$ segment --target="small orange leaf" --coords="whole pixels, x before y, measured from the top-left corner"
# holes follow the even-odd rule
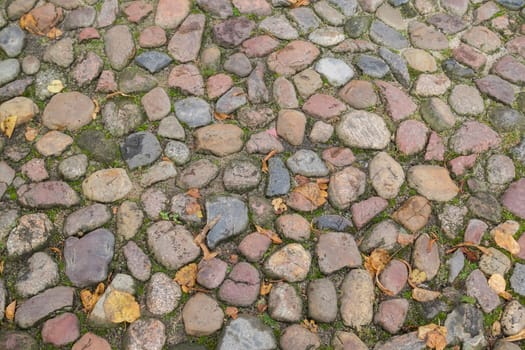
[[[384,249],[378,248],[374,249],[368,257],[365,257],[365,261],[364,265],[366,270],[373,276],[378,275],[386,266],[391,259],[389,253]]]
[[[259,313],[263,313],[268,307],[268,306],[265,301],[266,300],[261,300],[261,301],[257,303],[257,309]]]
[[[271,239],[271,241],[275,244],[279,244],[283,243],[283,242],[279,236],[274,232],[270,230],[262,228],[261,226],[255,225],[257,232],[259,232],[261,234],[266,236]]]
[[[260,288],[260,295],[264,296],[269,294],[273,286],[273,284],[268,282],[263,282],[263,283]]]
[[[300,194],[313,204],[316,208],[326,203],[328,195],[326,191],[321,189],[317,183],[306,183],[308,184],[301,185],[296,188],[292,191]]]
[[[424,326],[420,326],[418,329],[418,338],[426,341],[426,345],[431,349],[444,350],[447,344],[446,338],[447,332],[447,327],[439,326],[435,324],[429,324]]]
[[[429,302],[434,300],[441,296],[441,293],[436,291],[431,291],[417,287],[412,290],[412,298],[417,301],[420,302]]]
[[[268,163],[267,165],[268,160],[274,156],[277,152],[275,149],[271,151],[263,158],[262,163],[261,169],[263,173],[268,173],[269,169],[268,168]]]
[[[104,293],[105,287],[103,283],[99,283],[93,293],[87,289],[82,290],[80,293],[80,297],[82,304],[84,307],[84,311],[87,313],[91,312],[102,295]]]
[[[514,238],[511,234],[506,233],[500,230],[495,230],[494,235],[494,239],[497,245],[502,248],[508,251],[512,254],[515,255],[519,254],[521,249],[519,244]]]
[[[309,320],[306,319],[305,318],[301,324],[304,328],[308,329],[309,331],[313,333],[317,333],[318,331],[318,327],[314,320],[307,321]]]
[[[408,284],[414,288],[418,286],[420,284],[426,281],[427,277],[426,272],[418,270],[419,269],[414,269],[409,273]]]
[[[231,119],[234,118],[230,115],[223,113],[214,112],[214,116],[216,120],[222,121],[227,119]]]
[[[96,99],[92,99],[92,101],[95,106],[94,110],[92,114],[92,119],[94,120],[96,119],[98,114],[100,111],[100,106],[97,100]]]
[[[49,30],[46,35],[49,39],[53,40],[58,38],[62,36],[63,34],[63,32],[59,29],[55,27],[54,27]]]
[[[11,138],[12,135],[15,129],[18,117],[13,115],[14,116],[9,116],[3,119],[0,123],[0,131],[1,131],[7,136],[5,137]]]
[[[401,246],[405,246],[409,245],[413,243],[415,239],[415,235],[411,234],[401,233],[399,233],[397,239],[397,243],[401,245]]]
[[[0,260],[0,275],[2,275],[4,270],[5,264],[6,263],[2,260]]]
[[[200,199],[201,197],[200,192],[198,188],[191,188],[185,193],[189,196],[196,199]]]
[[[17,303],[15,299],[13,302],[12,302],[6,307],[5,312],[5,318],[9,321],[13,321],[15,316],[15,312]]]
[[[288,207],[287,206],[282,198],[276,198],[271,201],[275,214],[279,215],[286,211],[287,211]]]
[[[188,293],[195,287],[196,283],[198,269],[197,264],[193,263],[185,266],[178,270],[176,274],[174,280],[180,285],[183,292]]]
[[[238,314],[239,310],[235,307],[231,306],[227,306],[225,310],[225,314],[229,317],[230,317],[235,320],[238,316]]]
[[[290,2],[291,8],[296,8],[302,6],[308,6],[310,4],[309,0],[287,0]]]
[[[36,20],[32,14],[31,13],[27,13],[21,17],[19,22],[20,24],[21,29],[27,30],[29,32],[33,34],[39,35],[43,35],[42,34],[38,28],[38,24]]]
[[[490,288],[500,296],[507,300],[511,300],[512,299],[512,295],[506,291],[506,282],[504,278],[501,274],[492,274],[488,281]]]
[[[186,214],[191,215],[195,214],[199,217],[201,217],[203,216],[200,204],[197,202],[191,201],[186,204],[185,209]]]

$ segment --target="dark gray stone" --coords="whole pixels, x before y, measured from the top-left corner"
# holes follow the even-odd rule
[[[33,84],[34,78],[30,77],[26,77],[28,78],[19,79],[5,85],[0,88],[0,102],[2,102],[15,97],[23,95],[28,87]]]
[[[220,216],[219,220],[213,228],[209,232],[207,236],[207,244],[212,249],[216,247],[218,243],[242,232],[247,228],[249,220],[248,219],[248,210],[246,204],[241,200],[235,197],[227,196],[219,196],[206,201],[206,210],[208,223],[212,221],[215,217]]]
[[[179,121],[186,124],[189,128],[195,128],[206,125],[211,123],[212,119],[212,115],[210,105],[204,100],[200,98],[196,97],[190,97],[185,99],[177,101],[174,105],[175,111],[176,116]]]
[[[373,41],[378,44],[386,46],[393,49],[402,49],[408,47],[408,41],[401,33],[397,31],[393,28],[387,25],[383,22],[375,19],[372,23],[370,30],[370,36]]]
[[[269,173],[266,194],[268,197],[284,195],[288,193],[290,189],[290,176],[288,171],[284,163],[281,158],[277,157],[272,157],[268,162]]]
[[[516,263],[514,269],[514,270],[510,279],[511,288],[512,288],[514,292],[522,296],[525,296],[525,266],[524,264]]]
[[[59,281],[59,277],[58,266],[50,256],[43,252],[37,252],[30,257],[27,261],[27,265],[23,267],[23,269],[19,271],[17,281],[15,286],[17,293],[23,297],[30,297],[48,288],[56,285]]]
[[[62,24],[65,30],[72,30],[91,26],[94,22],[96,17],[96,10],[92,7],[83,7],[74,10],[68,13],[65,18]]]
[[[452,344],[464,344],[480,338],[484,339],[483,317],[483,313],[473,305],[467,304],[460,304],[448,315],[445,322],[445,326],[447,329],[447,343]]]
[[[119,87],[122,92],[129,94],[134,93],[147,92],[153,89],[158,85],[158,81],[151,75],[140,70],[135,67],[129,67],[124,69],[121,73],[119,77]]]
[[[341,232],[345,232],[349,230],[352,226],[352,222],[348,219],[342,216],[338,215],[324,215],[317,217],[313,220],[313,224],[317,229],[322,230]]]
[[[494,108],[489,111],[489,115],[493,126],[497,130],[501,132],[510,132],[515,130],[519,130],[521,132],[525,132],[525,116],[520,112],[516,110],[509,107],[499,106]]]
[[[23,302],[17,309],[15,316],[15,323],[21,328],[25,329],[31,327],[39,321],[56,311],[66,308],[70,309],[73,305],[74,295],[74,288],[61,286],[60,286],[47,290]]]
[[[344,26],[345,32],[350,38],[358,38],[362,36],[367,30],[370,25],[371,17],[365,16],[354,16],[347,20]]]
[[[247,103],[246,93],[239,87],[233,87],[227,92],[223,95],[219,99],[216,104],[215,108],[218,113],[230,114],[232,113]]]
[[[247,315],[239,315],[236,320],[231,320],[226,326],[220,338],[216,350],[244,350],[248,349],[253,350],[268,350],[277,349],[277,343],[271,328],[262,323],[262,321],[256,317]]]
[[[151,132],[138,132],[128,136],[121,145],[121,150],[122,156],[130,169],[133,169],[150,164],[157,160],[161,154],[162,150],[158,139]]]
[[[356,63],[356,64],[361,70],[365,74],[377,78],[381,78],[385,76],[390,70],[388,65],[381,59],[377,57],[368,55],[360,55]]]
[[[489,193],[484,192],[480,192],[470,197],[467,202],[467,206],[474,216],[478,217],[483,218],[496,223],[500,221],[501,217],[501,207],[497,199]]]
[[[101,131],[89,129],[84,131],[77,137],[76,142],[79,147],[87,152],[94,160],[105,163],[111,163],[120,158],[117,143],[112,139],[106,138],[105,134]]]
[[[436,14],[432,16],[428,19],[428,22],[436,27],[446,34],[454,34],[463,30],[467,27],[467,23],[461,19],[461,17],[454,15],[439,13],[441,14]]]
[[[410,86],[410,76],[408,70],[407,65],[404,59],[399,55],[391,51],[384,47],[380,47],[378,51],[380,56],[388,65],[395,78],[399,81],[400,84],[407,88]]]
[[[289,169],[295,174],[299,174],[308,177],[320,177],[328,175],[329,171],[325,164],[321,159],[315,152],[311,150],[301,149],[288,158],[286,163]]]
[[[16,57],[21,53],[23,48],[25,44],[25,33],[17,24],[13,24],[6,27],[0,31],[0,48],[4,51],[7,56],[12,57]]]
[[[453,80],[465,78],[472,78],[476,74],[474,70],[461,64],[454,59],[450,58],[442,62],[442,67],[447,76]]]
[[[169,65],[173,60],[170,56],[162,52],[156,51],[149,51],[138,55],[135,59],[136,64],[152,73],[156,73],[160,71]]]
[[[525,0],[496,0],[497,3],[508,9],[513,10],[520,10],[525,4]]]
[[[16,78],[20,72],[20,65],[17,59],[12,58],[3,60],[0,61],[0,86],[10,82],[16,79]]]

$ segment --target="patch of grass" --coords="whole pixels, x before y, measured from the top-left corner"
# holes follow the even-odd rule
[[[241,14],[239,10],[240,9],[238,9],[235,7],[233,7],[233,16],[237,17],[241,16]]]
[[[474,297],[463,295],[460,300],[462,301],[460,302],[472,304],[476,304],[476,299]]]

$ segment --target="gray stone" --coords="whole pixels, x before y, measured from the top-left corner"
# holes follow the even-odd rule
[[[221,22],[213,26],[213,34],[215,41],[219,45],[227,48],[231,48],[235,47],[239,45],[245,40],[249,38],[252,31],[255,27],[255,23],[252,21],[244,17],[238,17],[236,18],[231,18],[227,20]]]
[[[183,141],[185,140],[185,133],[184,129],[178,120],[174,115],[170,115],[161,120],[158,130],[158,135],[166,138]]]
[[[3,320],[4,314],[4,312],[6,305],[7,292],[5,287],[4,282],[1,278],[0,280],[0,316]],[[2,344],[2,342],[0,339],[0,344]]]
[[[70,12],[66,15],[63,24],[65,30],[72,30],[80,28],[90,27],[94,22],[96,17],[96,12],[95,8],[87,6],[89,7],[82,7],[74,10]]]
[[[59,281],[59,277],[58,266],[49,255],[43,252],[37,252],[27,260],[27,265],[18,274],[17,280],[15,287],[18,294],[25,298],[32,296],[48,288],[56,285]]]
[[[489,116],[493,125],[495,129],[501,132],[510,132],[515,130],[519,130],[521,132],[525,132],[525,116],[520,112],[514,109],[508,107],[500,106],[494,108],[489,111]]]
[[[384,120],[378,115],[374,113],[363,111],[355,111],[347,114],[342,117],[340,122],[336,125],[336,132],[340,140],[347,146],[369,149],[376,149],[380,150],[385,148],[389,144],[391,135]]]
[[[512,288],[514,292],[522,296],[525,296],[525,266],[524,264],[516,263],[514,267],[514,270],[510,279],[511,288]]]
[[[191,157],[191,153],[189,149],[185,143],[177,141],[169,141],[164,150],[165,155],[177,165],[182,165],[188,162]]]
[[[501,324],[504,335],[514,335],[525,329],[525,308],[520,302],[516,300],[511,300],[506,306],[501,317]]]
[[[367,16],[353,16],[347,20],[344,26],[345,31],[348,36],[355,39],[359,38],[367,31],[369,26],[370,26],[371,18]]]
[[[155,135],[149,132],[138,132],[128,136],[121,145],[121,151],[122,157],[130,169],[133,169],[151,164],[160,157],[162,150],[159,142]]]
[[[13,228],[16,226],[16,221],[18,217],[18,210],[14,209],[3,209],[1,210],[0,211],[0,241],[4,241],[4,239],[8,234],[11,230]]]
[[[306,7],[300,7],[289,10],[289,14],[294,21],[295,21],[299,28],[303,33],[308,33],[315,29],[319,27],[321,23],[321,21],[310,8]]]
[[[154,88],[158,85],[157,79],[148,73],[146,73],[135,67],[127,67],[120,73],[118,86],[121,91],[127,94],[146,92],[148,92]],[[134,105],[137,109],[138,109],[138,106]]]
[[[489,250],[492,254],[483,254],[479,261],[479,266],[480,270],[484,272],[488,276],[495,274],[499,274],[503,276],[510,270],[511,266],[511,262],[509,258],[503,253],[496,248],[490,247]]]
[[[320,322],[332,322],[336,319],[338,310],[337,301],[337,294],[335,286],[333,282],[327,278],[311,281],[307,288],[308,298],[308,314],[310,318]]]
[[[140,182],[141,186],[146,187],[150,186],[155,183],[163,181],[176,177],[177,173],[176,169],[173,163],[169,161],[162,161],[150,167],[142,176]]]
[[[74,62],[73,40],[70,38],[64,38],[53,44],[47,47],[45,51],[43,56],[43,60],[47,62],[53,63],[61,67],[66,68],[70,66]]]
[[[218,113],[230,114],[232,113],[247,103],[246,93],[239,87],[234,87],[220,97],[216,104],[215,108]]]
[[[8,57],[16,57],[21,53],[23,48],[25,44],[25,38],[26,36],[23,30],[17,24],[13,24],[3,28],[0,32],[0,49],[2,49]]]
[[[375,19],[372,23],[370,30],[370,36],[373,41],[379,45],[398,50],[408,47],[408,40],[400,33],[393,28],[387,25],[383,22]]]
[[[174,106],[177,119],[181,122],[192,128],[195,128],[206,125],[211,123],[212,119],[211,109],[209,104],[204,100],[200,98],[196,97],[190,97],[185,99],[175,102]]]
[[[490,183],[494,184],[498,184],[502,185],[510,182],[514,179],[515,175],[515,167],[513,161],[508,157],[504,155],[500,155],[496,154],[491,156],[487,161],[486,169],[487,175],[487,179]]]
[[[342,42],[345,38],[343,30],[337,27],[323,27],[315,30],[308,36],[309,41],[315,44],[325,47],[333,46],[338,44]]]
[[[135,242],[129,241],[123,248],[123,252],[126,259],[127,267],[130,272],[132,276],[140,281],[146,281],[150,278],[151,270],[151,262],[149,258]]]
[[[123,349],[126,350],[142,349],[155,350],[162,350],[166,341],[165,326],[162,321],[152,318],[151,319],[145,318],[141,318],[130,325],[127,330],[123,340]]]
[[[356,12],[358,8],[358,4],[356,0],[327,0],[331,3],[335,5],[342,11],[344,15],[349,17],[353,16]]]
[[[390,71],[388,65],[381,59],[377,57],[368,55],[360,55],[356,63],[356,64],[363,73],[364,74],[376,78],[381,78],[385,76]]]
[[[475,71],[472,69],[461,64],[454,59],[450,58],[442,62],[442,67],[444,71],[449,78],[454,79],[471,78],[475,76]]]
[[[85,175],[87,169],[88,163],[88,159],[86,155],[82,154],[78,154],[65,159],[59,163],[58,169],[63,178],[67,180],[76,180],[80,178]]]
[[[102,131],[90,129],[87,129],[79,134],[76,140],[77,145],[83,150],[86,151],[93,160],[104,163],[111,163],[120,158],[119,150],[116,141],[107,137]],[[75,168],[72,173],[74,175],[82,173],[82,174],[74,177],[79,178],[85,174],[84,163],[87,169],[87,156],[85,160],[81,159],[75,159],[74,166],[78,166],[78,169]],[[69,179],[65,176],[66,179]]]
[[[20,72],[20,65],[17,59],[12,58],[0,61],[0,86],[4,85],[16,79],[16,78]]]
[[[51,234],[53,228],[53,224],[45,214],[41,213],[34,214],[28,214],[20,217],[19,222],[15,229],[13,229],[9,235],[6,245],[8,256],[20,256],[29,253],[42,247],[48,240]]]
[[[435,96],[422,102],[420,106],[420,111],[421,115],[427,124],[433,129],[437,131],[441,131],[453,128],[456,122],[456,116],[452,112],[449,106],[445,102]]]
[[[470,342],[474,339],[479,338],[483,340],[486,343],[484,336],[483,319],[483,313],[473,305],[467,304],[460,304],[448,315],[444,324],[447,329],[447,343],[452,344],[460,344]]]
[[[206,210],[208,223],[218,216],[220,216],[220,218],[213,228],[209,232],[207,236],[207,245],[212,249],[216,247],[219,242],[241,233],[248,227],[248,211],[245,203],[241,200],[235,197],[227,196],[220,196],[206,200]]]
[[[345,84],[354,77],[354,72],[352,68],[347,64],[344,61],[334,58],[327,57],[329,58],[323,58],[318,61],[315,66],[315,70],[320,74],[326,78],[330,84],[334,86],[339,87]]]
[[[291,284],[281,282],[273,286],[269,294],[268,305],[269,314],[274,320],[285,322],[296,322],[300,320],[302,316],[302,309],[303,305],[302,300],[295,289]]]
[[[167,275],[161,272],[158,272],[152,275],[146,289],[146,304],[149,312],[155,315],[161,316],[171,312],[178,306],[182,294],[180,286]]]
[[[483,273],[478,269],[473,271],[472,271],[465,282],[466,290],[467,295],[475,298],[485,313],[489,313],[499,306],[501,302],[497,293],[489,286],[486,278]],[[511,279],[511,286],[512,284],[512,277]]]
[[[102,109],[102,119],[105,126],[112,136],[116,136],[118,137],[123,136],[129,133],[141,124],[144,119],[143,114],[140,109],[136,104],[125,102],[117,104],[117,103],[111,101],[106,103]],[[97,148],[97,143],[94,143],[88,150],[95,148]],[[85,133],[94,133],[94,130],[86,130]],[[111,139],[109,143],[116,144],[115,140]],[[103,156],[103,153],[98,155],[102,158],[109,158]],[[86,143],[89,143],[89,138],[87,138]],[[115,148],[118,153],[118,147],[115,147]]]
[[[456,278],[463,269],[465,263],[465,259],[463,253],[458,249],[452,254],[451,258],[447,261],[447,265],[449,266],[449,275],[448,279],[449,283],[453,283]]]
[[[425,341],[418,338],[418,332],[412,332],[401,335],[392,337],[387,341],[378,343],[374,348],[374,350],[394,350],[398,349],[409,350],[422,350],[426,349]]]
[[[147,51],[135,57],[135,61],[137,65],[147,70],[151,73],[156,73],[160,71],[169,65],[173,60],[170,56],[162,52],[156,51]]]
[[[80,209],[67,216],[65,222],[63,231],[66,236],[70,236],[79,234],[80,236],[85,233],[102,226],[109,221],[112,217],[110,210],[107,206],[97,203]]]
[[[467,202],[467,206],[474,216],[489,220],[496,223],[500,221],[501,217],[501,206],[498,201],[494,196],[489,193],[485,192],[479,192],[469,198]]]
[[[252,70],[252,66],[250,61],[246,55],[242,53],[236,53],[228,57],[228,59],[224,62],[223,66],[225,70],[234,74],[240,77],[245,77],[249,75]]]
[[[289,169],[295,174],[299,174],[308,177],[320,177],[328,175],[329,171],[325,164],[321,159],[314,151],[303,149],[296,151],[291,157],[288,158],[286,163]]]
[[[226,326],[220,338],[217,346],[217,350],[244,350],[248,349],[255,350],[270,350],[277,349],[277,344],[272,329],[264,324],[259,318],[252,316],[240,314],[236,319],[232,319]]]
[[[135,53],[135,48],[133,38],[127,26],[123,25],[117,25],[108,30],[104,36],[104,44],[107,57],[112,67],[116,70],[121,70],[129,64]]]
[[[70,309],[73,305],[74,293],[74,288],[61,286],[58,286],[47,290],[23,302],[17,309],[15,316],[15,322],[18,327],[25,329],[31,327],[39,321],[56,311],[66,308]]]
[[[452,238],[456,237],[459,232],[463,227],[464,223],[464,219],[468,211],[466,207],[459,207],[454,205],[446,204],[438,215],[439,220],[441,224],[441,228],[448,237]]]
[[[300,36],[297,31],[290,23],[286,17],[282,15],[276,15],[278,16],[267,17],[260,22],[259,28],[270,33],[274,36],[279,39],[288,40],[292,40],[296,39]]]
[[[113,257],[115,239],[113,234],[109,231],[105,229],[98,229],[86,235],[80,239],[75,237],[69,237],[65,242],[64,248],[65,272],[68,277],[75,286],[80,287],[85,287],[102,281],[107,278],[110,263]]]
[[[399,55],[391,51],[384,47],[379,47],[378,53],[383,60],[387,63],[391,71],[400,84],[407,88],[410,86],[410,77],[407,66],[406,61]]]
[[[186,189],[189,188],[201,188],[207,185],[217,176],[219,172],[219,168],[213,163],[207,159],[200,159],[189,164],[182,172],[178,182],[179,186]]]
[[[204,10],[209,13],[213,16],[225,19],[233,15],[233,9],[230,1],[226,0],[197,0],[197,4]]]
[[[361,251],[369,252],[377,248],[384,249],[388,251],[392,251],[396,248],[397,244],[397,238],[400,233],[406,234],[406,231],[403,229],[393,221],[389,219],[387,219],[373,226],[371,230],[367,232],[359,247]]]
[[[281,158],[277,157],[272,157],[268,162],[269,173],[268,178],[268,184],[266,190],[266,195],[269,197],[275,196],[284,195],[288,193],[290,189],[290,176],[286,167],[284,163]]]
[[[366,270],[358,269],[353,269],[346,276],[341,287],[342,292],[340,310],[342,319],[345,325],[351,327],[359,327],[367,325],[371,323],[373,316],[373,306],[375,297],[374,292],[374,283],[370,275]]]
[[[520,10],[524,5],[525,7],[525,1],[523,0],[496,0],[497,3],[508,9],[513,10]]]
[[[224,170],[223,180],[225,187],[228,191],[238,192],[242,193],[254,188],[258,185],[261,180],[261,174],[258,167],[250,161],[238,160],[234,160],[227,165]]]

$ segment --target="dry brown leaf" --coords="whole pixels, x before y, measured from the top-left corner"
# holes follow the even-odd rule
[[[488,283],[491,289],[498,294],[498,295],[507,300],[511,300],[512,299],[512,295],[506,291],[506,282],[504,278],[501,274],[492,274],[488,281]]]
[[[511,342],[522,341],[520,340],[525,340],[525,328],[521,330],[521,331],[514,335],[503,338],[503,340]]]
[[[5,318],[9,321],[13,321],[15,316],[15,312],[17,303],[15,299],[13,302],[12,302],[6,307],[5,312]]]
[[[458,244],[445,252],[448,254],[452,253],[456,250],[463,247],[470,247],[475,248],[479,250],[484,254],[491,256],[492,256],[492,252],[487,248],[470,242],[465,242]]]
[[[419,269],[413,269],[409,274],[408,282],[411,287],[415,288],[420,284],[426,281],[427,277],[426,272],[418,270]]]
[[[195,214],[198,218],[202,218],[203,216],[202,210],[200,204],[197,202],[188,202],[185,207],[185,210],[186,214],[191,215]]]
[[[520,246],[518,242],[516,241],[512,235],[504,232],[500,230],[494,230],[494,239],[497,245],[502,248],[510,252],[511,254],[516,255],[520,253]]]
[[[222,121],[224,120],[230,119],[234,118],[230,115],[223,113],[214,112],[214,116],[216,120]]]
[[[257,309],[259,313],[263,313],[268,307],[265,300],[264,299],[257,303]]]
[[[121,91],[117,91],[106,95],[105,98],[106,99],[110,99],[117,96],[130,97],[131,95],[124,93]]]
[[[61,92],[64,88],[62,81],[58,80],[52,80],[48,86],[47,85],[47,90],[52,93],[57,93]]]
[[[420,302],[427,302],[432,301],[436,299],[440,296],[441,296],[441,293],[437,291],[433,291],[424,289],[417,287],[412,290],[412,298],[417,301]]]
[[[260,226],[256,225],[255,224],[256,230],[257,232],[261,234],[266,236],[271,239],[272,243],[276,244],[280,244],[283,243],[283,242],[279,236],[274,232],[268,229],[265,229]]]
[[[92,114],[92,119],[94,120],[96,119],[98,114],[100,111],[100,106],[97,100],[96,99],[92,99],[92,103],[93,102],[95,106],[94,110]]]
[[[379,278],[379,274],[380,273],[376,274],[375,279],[376,284],[381,291],[388,296],[394,296],[395,294],[394,292],[387,288],[380,282]]]
[[[198,188],[191,188],[185,193],[189,196],[196,199],[200,199],[201,197],[200,192]]]
[[[89,290],[85,289],[80,292],[80,298],[85,312],[88,313],[92,311],[96,304],[99,299],[104,292],[105,288],[103,283],[99,283],[93,293]]]
[[[230,317],[235,320],[238,316],[238,314],[239,310],[235,307],[231,306],[227,306],[225,310],[225,314],[229,317]]]
[[[401,246],[405,246],[409,245],[413,243],[415,239],[415,235],[411,234],[399,233],[397,239],[397,243],[401,245]]]
[[[309,0],[287,0],[290,2],[291,6],[291,8],[296,8],[302,6],[308,6],[310,4]]]
[[[466,247],[461,247],[463,248],[460,248],[462,253],[464,254],[467,260],[471,262],[475,262],[479,261],[479,253],[478,253],[475,251]]]
[[[193,263],[185,266],[180,269],[176,274],[174,280],[180,285],[183,292],[188,293],[195,287],[196,283],[198,269],[197,264]]]
[[[12,135],[16,126],[17,118],[19,117],[15,116],[9,116],[5,118],[4,118],[0,124],[0,131],[1,131],[10,139]]]
[[[313,204],[314,206],[318,207],[326,203],[328,194],[326,190],[322,190],[317,183],[308,183],[296,187],[293,191],[300,194]]]
[[[261,169],[263,173],[268,173],[269,169],[268,168],[268,163],[267,165],[268,160],[274,156],[277,152],[275,149],[271,151],[263,158],[262,163]]]
[[[499,337],[501,334],[501,323],[497,320],[492,324],[491,328],[491,332],[492,336],[497,337]]]
[[[372,276],[378,275],[387,265],[391,258],[389,254],[385,249],[378,248],[373,250],[369,256],[365,258],[364,266],[369,272]]]
[[[27,13],[21,17],[19,22],[20,24],[21,29],[24,29],[29,32],[33,34],[39,35],[43,35],[39,29],[38,28],[38,24],[36,20],[32,14],[31,13]]]
[[[275,214],[279,215],[286,211],[287,211],[288,207],[287,206],[282,198],[276,198],[271,201]]]
[[[140,307],[133,295],[126,292],[122,292],[118,290],[112,290],[107,296],[104,302],[104,312],[110,322],[114,323],[118,323],[125,322],[132,323],[140,317]]]
[[[58,38],[62,36],[63,34],[63,32],[59,29],[55,27],[54,27],[49,30],[46,35],[49,39],[53,40]]]
[[[30,142],[34,141],[38,135],[38,131],[39,132],[37,128],[34,128],[27,126],[24,135],[26,140]]]
[[[264,296],[269,294],[274,284],[264,281],[260,288],[260,295]]]
[[[217,253],[212,253],[207,246],[205,242],[206,240],[207,233],[215,226],[220,219],[222,217],[219,215],[215,217],[212,220],[206,224],[199,234],[195,237],[194,242],[200,247],[203,252],[204,258],[204,260],[209,260],[213,258],[219,254]]]
[[[318,331],[318,327],[314,320],[307,321],[309,320],[306,319],[305,318],[301,324],[304,328],[308,329],[309,331],[313,333],[317,333]]]
[[[446,327],[435,325],[437,324],[429,324],[424,326],[420,326],[418,329],[418,338],[426,341],[426,345],[431,349],[441,350],[445,349],[447,343],[446,339],[447,331]]]
[[[5,267],[5,262],[2,260],[0,260],[0,275],[2,275]]]

